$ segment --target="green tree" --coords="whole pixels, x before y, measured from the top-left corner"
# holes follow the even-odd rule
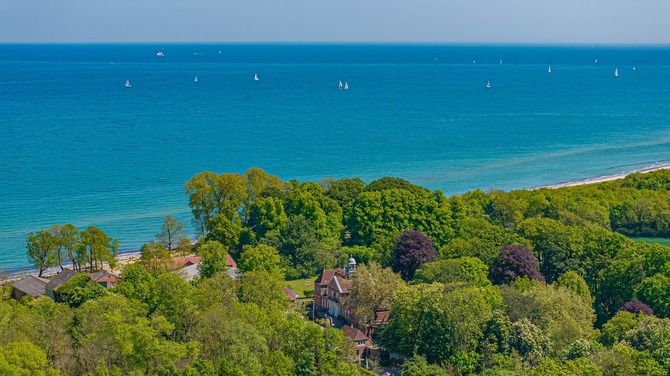
[[[211,240],[199,246],[196,250],[197,254],[202,257],[202,261],[198,268],[199,268],[201,277],[209,278],[220,272],[227,270],[227,258],[228,254],[225,246],[216,241]]]
[[[260,244],[254,247],[247,245],[243,247],[239,262],[239,269],[244,272],[247,272],[255,270],[262,270],[267,272],[270,274],[283,277],[283,272],[280,267],[280,256],[278,251],[273,247],[264,244]]]
[[[174,216],[168,215],[164,217],[163,222],[161,226],[161,232],[156,235],[157,240],[170,252],[174,250],[182,239],[186,237],[186,232],[184,229],[185,223],[178,221]]]
[[[87,301],[96,299],[107,294],[107,290],[92,280],[89,275],[80,273],[75,275],[67,282],[57,288],[54,292],[57,301],[65,303],[74,308],[78,307],[82,304]]]
[[[401,371],[401,376],[448,376],[449,374],[442,368],[436,365],[429,365],[425,358],[421,356],[414,356],[405,362],[404,361]]]
[[[398,274],[394,273],[390,268],[382,268],[380,264],[372,262],[367,265],[362,264],[358,266],[356,271],[351,273],[351,284],[350,293],[343,303],[344,307],[361,323],[366,326],[369,335],[370,329],[376,328],[378,324],[374,321],[377,311],[390,309],[392,300],[395,295],[404,285],[404,283]]]
[[[153,241],[142,245],[140,252],[139,264],[151,271],[162,270],[167,270],[170,262],[170,256],[166,247],[160,242]]]
[[[347,213],[353,202],[365,188],[365,183],[359,178],[342,178],[342,179],[331,181],[325,192],[326,196],[336,201],[342,209],[344,213]]]
[[[13,342],[0,347],[0,374],[5,375],[28,376],[55,376],[60,375],[60,372],[48,365],[47,356],[40,348],[29,342]]]
[[[79,253],[85,257],[87,263],[90,267],[91,271],[99,270],[103,267],[103,263],[107,263],[113,269],[116,264],[116,256],[118,252],[119,243],[117,239],[112,238],[100,229],[94,226],[90,226],[81,232],[81,241],[79,245]]]
[[[666,318],[670,317],[670,278],[663,274],[658,273],[650,277],[645,278],[636,290],[636,294],[639,299],[650,306],[655,314],[660,317]]]
[[[593,304],[594,300],[584,279],[574,271],[568,271],[562,275],[555,281],[553,285],[557,287],[564,287],[572,291],[583,299],[589,304]]]
[[[490,286],[491,283],[487,277],[488,269],[486,265],[479,259],[475,257],[463,257],[459,258],[446,260],[439,260],[435,262],[425,264],[422,268],[418,270],[414,278],[413,282],[418,283],[430,283],[437,282],[447,284],[458,282],[476,286]]]
[[[241,302],[252,303],[256,304],[262,309],[268,311],[278,309],[282,309],[286,307],[288,301],[283,293],[284,281],[276,276],[265,271],[261,270],[256,270],[245,273],[241,278],[239,296]]]
[[[44,271],[48,268],[56,264],[57,259],[58,237],[48,231],[37,231],[36,233],[30,232],[27,238],[26,245],[28,258],[35,268],[39,270],[38,276],[41,277]]]
[[[232,220],[227,216],[223,214],[217,214],[206,223],[207,233],[205,239],[209,241],[216,241],[223,245],[229,249],[233,249],[238,246],[242,229],[239,217],[234,217]]]

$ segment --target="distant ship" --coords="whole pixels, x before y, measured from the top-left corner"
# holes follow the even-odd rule
[[[254,81],[259,81],[259,78],[257,74],[254,74]]]
[[[499,64],[503,64],[503,59],[500,59],[499,62]]]
[[[548,68],[548,73],[551,73],[552,72],[551,67],[550,65]]]
[[[632,68],[632,71],[636,71],[636,67],[634,65]]]
[[[160,51],[156,53],[156,56],[161,57],[165,56],[163,55],[165,54],[161,51]]]
[[[596,58],[594,62],[596,64],[598,64],[598,58]]]
[[[338,89],[342,89],[343,88],[343,84],[340,80],[338,84]]]
[[[127,88],[131,88],[132,85],[130,84],[129,80],[126,80],[125,85],[123,85]]]
[[[486,88],[491,88],[491,84],[490,81],[487,81],[486,86]]]
[[[195,82],[193,83],[197,83],[198,81],[198,76],[196,75],[193,81]]]
[[[348,84],[346,81],[343,87],[344,90],[348,90],[349,86],[348,88]]]
[[[614,77],[618,77],[619,76],[618,69],[619,68],[615,68],[614,75]]]

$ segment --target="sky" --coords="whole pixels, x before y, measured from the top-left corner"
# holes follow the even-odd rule
[[[0,43],[179,42],[307,42],[458,43],[515,44],[670,44],[670,0],[357,0],[0,0]]]

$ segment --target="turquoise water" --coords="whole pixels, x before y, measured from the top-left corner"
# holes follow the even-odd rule
[[[0,269],[26,266],[24,242],[28,233],[55,224],[96,225],[120,240],[122,250],[135,249],[158,233],[163,216],[170,214],[189,223],[190,214],[182,184],[198,171],[240,172],[256,165],[283,179],[314,180],[358,176],[367,181],[384,176],[396,176],[451,195],[477,188],[517,189],[626,172],[670,161],[670,48],[565,47],[389,45],[0,45]],[[339,79],[350,84],[348,91],[336,89]],[[131,89],[123,88],[127,78],[133,84]],[[261,81],[252,81],[257,72]],[[619,77],[612,76],[618,66]]]

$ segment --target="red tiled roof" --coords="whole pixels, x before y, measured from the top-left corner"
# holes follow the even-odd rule
[[[296,299],[296,294],[292,289],[287,286],[285,286],[283,290],[284,295],[288,297],[291,301],[295,301]]]
[[[174,263],[175,262],[183,267],[200,263],[202,261],[202,257],[198,256],[187,256],[185,257],[177,257],[172,259]]]
[[[226,263],[229,268],[236,268],[237,270],[237,265],[234,259],[228,254]]]
[[[323,271],[315,281],[315,283],[323,285],[328,285],[330,282],[333,276],[336,275],[344,276],[346,272],[345,269],[332,269],[330,270],[323,270]]]
[[[370,340],[363,332],[356,328],[349,325],[345,325],[341,328],[346,337],[350,338],[354,342],[363,340],[370,341]]]
[[[328,285],[329,288],[332,288],[336,290],[341,294],[346,294],[350,292],[351,285],[352,283],[350,280],[346,279],[341,276],[335,275],[333,277]]]
[[[375,313],[375,324],[380,325],[380,324],[384,324],[389,322],[389,310],[377,310]]]

